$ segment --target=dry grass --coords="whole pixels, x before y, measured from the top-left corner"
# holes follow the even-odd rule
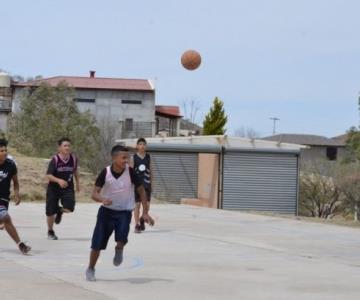
[[[330,219],[327,219],[316,217],[296,216],[283,214],[279,214],[268,212],[264,212],[248,211],[249,213],[263,215],[277,217],[290,219],[302,221],[307,222],[319,223],[324,224],[337,225],[351,227],[360,228],[360,222],[356,222],[353,220],[353,216],[347,216],[337,215]]]
[[[45,202],[45,198],[47,182],[45,175],[49,161],[49,159],[30,157],[20,154],[13,149],[9,149],[9,154],[13,156],[16,161],[18,169],[18,174],[20,186],[20,195],[22,201],[34,201]],[[91,201],[90,195],[95,181],[95,176],[90,173],[80,171],[81,192],[76,195],[76,200],[80,202],[86,202]]]

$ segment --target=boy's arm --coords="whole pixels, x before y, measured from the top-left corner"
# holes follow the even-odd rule
[[[66,181],[56,177],[53,175],[55,171],[55,167],[56,168],[54,160],[52,159],[49,164],[46,176],[49,181],[49,182],[53,182],[58,184],[61,188],[65,188],[68,186],[68,182],[66,182]]]
[[[154,221],[149,214],[149,207],[145,189],[143,185],[140,185],[136,187],[136,190],[140,197],[143,208],[143,212],[142,217],[152,226],[153,226],[155,222]]]
[[[106,199],[101,196],[101,187],[95,185],[93,190],[92,193],[92,199],[97,202],[102,203],[104,205],[111,205],[112,203],[113,202],[109,199]]]
[[[15,175],[12,177],[14,190],[15,200],[15,205],[19,205],[21,200],[20,201],[19,188],[19,183],[17,175]]]
[[[66,188],[68,186],[68,182],[65,181],[65,180],[58,178],[51,174],[47,174],[46,176],[50,182],[52,182],[56,183],[62,188]]]
[[[80,175],[78,170],[77,168],[74,174],[76,185],[76,191],[79,192],[80,192]]]
[[[153,165],[150,159],[150,179],[151,191],[153,191],[154,178]]]

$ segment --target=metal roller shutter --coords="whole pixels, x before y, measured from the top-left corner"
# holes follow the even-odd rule
[[[253,152],[251,153],[241,153],[225,153],[224,158],[223,198],[223,208],[235,210],[249,210],[266,211],[282,213],[296,214],[297,208],[298,172],[298,159],[296,155],[292,154],[260,153]]]
[[[151,152],[151,158],[154,175],[154,180],[153,195],[156,199],[174,203],[180,203],[180,198],[197,198],[198,170],[198,153],[179,153],[157,152]]]

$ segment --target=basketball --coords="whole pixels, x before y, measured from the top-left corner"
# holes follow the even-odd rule
[[[194,70],[198,68],[200,66],[201,62],[201,57],[199,53],[197,51],[193,50],[189,50],[185,52],[184,52],[181,58],[181,63],[185,69],[190,70]]]

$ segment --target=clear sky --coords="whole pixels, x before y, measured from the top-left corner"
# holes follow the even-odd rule
[[[269,118],[275,116],[281,119],[278,125],[278,133],[307,133],[333,136],[344,133],[350,126],[358,125],[357,99],[360,91],[360,1],[356,0],[177,0],[56,0],[13,1],[0,0],[0,67],[12,73],[27,76],[41,75],[45,76],[68,75],[87,76],[90,69],[96,70],[99,77],[157,78],[157,104],[169,104],[178,105],[182,100],[197,99],[202,107],[197,120],[201,122],[214,97],[218,96],[224,101],[229,120],[227,134],[233,134],[238,127],[251,127],[264,136],[272,133],[272,122]],[[202,54],[203,62],[200,68],[193,72],[184,70],[180,64],[180,56],[185,49],[196,49]]]

